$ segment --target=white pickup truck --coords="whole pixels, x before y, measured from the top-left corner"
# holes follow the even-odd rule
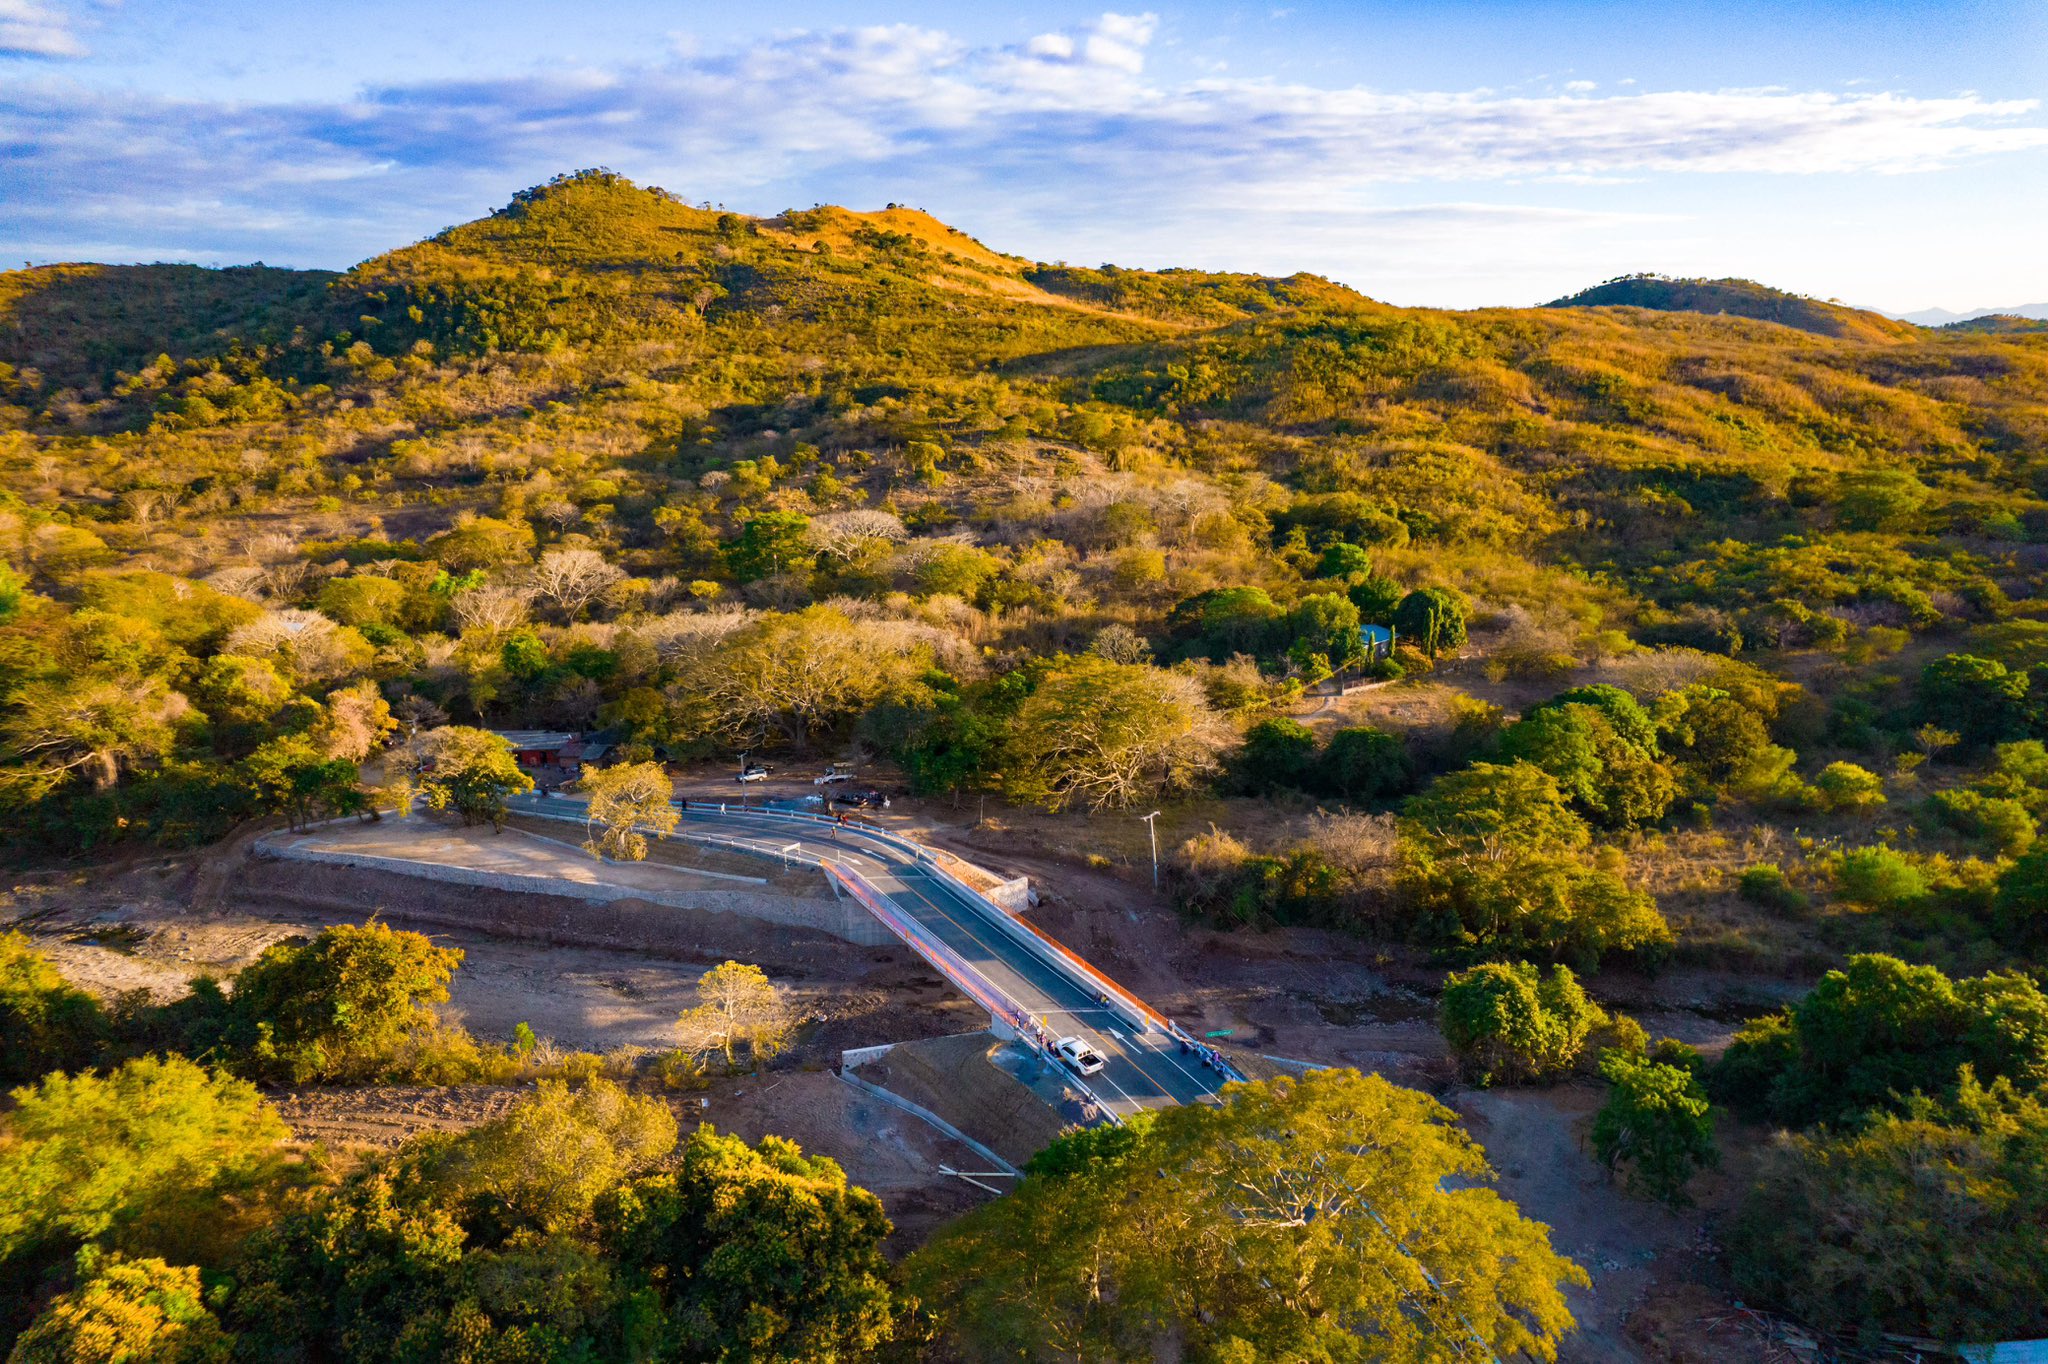
[[[1059,1039],[1055,1044],[1055,1050],[1062,1060],[1080,1075],[1085,1077],[1101,1071],[1106,1064],[1103,1057],[1083,1038],[1077,1035]]]

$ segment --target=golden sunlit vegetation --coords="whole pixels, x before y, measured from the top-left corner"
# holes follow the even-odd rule
[[[1218,927],[1315,924],[1463,968],[1443,1015],[1470,1073],[1503,1082],[1599,1072],[1611,1086],[1594,1144],[1631,1188],[1675,1204],[1715,1155],[1709,1097],[1788,1128],[1760,1205],[1805,1209],[1793,1243],[1741,1242],[1742,1274],[1830,1330],[2042,1330],[2040,1257],[2002,1268],[1990,1310],[1943,1315],[1944,1290],[1903,1295],[1855,1250],[1917,1216],[1894,1196],[1928,1158],[2039,1219],[2041,968],[2048,955],[2048,613],[2048,334],[1997,319],[1936,332],[1743,282],[1628,277],[1541,309],[1398,310],[1326,280],[1026,262],[909,208],[732,214],[590,170],[520,193],[503,210],[341,272],[64,265],[0,274],[0,834],[16,857],[68,858],[128,842],[194,847],[261,815],[304,820],[412,801],[495,822],[522,776],[483,728],[606,728],[642,783],[592,819],[592,848],[635,856],[635,816],[662,805],[660,759],[859,751],[897,763],[913,791],[1064,812],[1199,806],[1219,822],[1165,853],[1177,909]],[[775,1349],[869,1351],[893,1331],[1051,1358],[1138,1347],[1169,1326],[1227,1359],[1334,1350],[1359,1302],[1318,1277],[1363,1222],[1318,1248],[1240,1222],[1241,1250],[1203,1271],[1200,1303],[1157,1268],[1172,1243],[1126,1244],[1075,1193],[1110,1194],[1144,1217],[1177,1215],[1131,1161],[1289,1099],[1284,1088],[1072,1157],[921,1261],[921,1282],[951,1320],[894,1319],[868,1272],[875,1218],[825,1167],[700,1136],[690,1158],[829,1204],[858,1244],[846,1300]],[[419,1192],[404,1161],[375,1167],[262,1233],[269,1298],[194,1317],[185,1248],[138,1237],[60,1273],[80,1236],[35,1233],[36,1270],[64,1286],[35,1348],[146,1298],[201,1351],[272,1329],[324,1238],[415,1220],[448,1243],[417,1317],[431,1333],[510,1319],[463,1285],[493,1257],[554,1255],[584,1276],[593,1350],[633,1329],[623,1295],[644,1290],[679,1313],[685,1176],[622,1156],[598,1198],[633,1199],[653,1241],[597,1246],[590,1200],[519,1230]],[[450,964],[390,938],[344,935],[266,955],[243,990],[138,1019],[106,1017],[18,944],[0,944],[0,1012],[15,1080],[199,1039],[254,1079],[500,1074],[524,1064],[430,1025]],[[1610,965],[1672,961],[1834,978],[1796,1011],[1754,1023],[1718,1067],[1593,1005],[1577,982]],[[1538,1265],[1461,1305],[1488,1342],[1548,1355],[1577,1269],[1472,1190],[1443,1226],[1478,1209]],[[1061,1281],[1005,1299],[979,1273],[1036,1224],[1087,1237],[1117,1306]],[[1436,1135],[1442,1172],[1485,1174],[1434,1107],[1351,1078],[1292,1099]],[[383,1034],[336,1036],[288,1007],[296,991],[355,964],[393,985]],[[1936,1237],[1909,1268],[1917,1285],[1984,1281]],[[1247,1264],[1321,1284],[1280,1322]],[[671,1328],[707,1359],[741,1326],[701,1311]],[[1906,970],[1899,1022],[1848,994]],[[1179,1166],[1191,1198],[1223,1198],[1227,1168]],[[1906,1066],[1870,1039],[1947,1038]],[[396,744],[385,792],[366,790],[362,764]],[[1879,1022],[1861,1041],[1825,1032],[1835,1014]]]

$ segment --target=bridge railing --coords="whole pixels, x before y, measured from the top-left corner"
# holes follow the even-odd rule
[[[1108,1002],[1112,1011],[1137,1030],[1156,1029],[1199,1054],[1203,1060],[1227,1079],[1241,1081],[1247,1078],[1217,1052],[1045,932],[1007,912],[946,868],[928,848],[910,839],[866,823],[845,823],[836,816],[725,802],[709,804],[699,800],[678,810],[684,820],[732,814],[770,818],[813,827],[850,832],[903,853],[978,909],[991,924],[1076,984]],[[759,842],[691,832],[692,841],[715,842],[757,855],[780,856],[823,868],[845,885],[857,874],[830,859],[755,845]],[[896,925],[914,922],[899,913],[877,911],[871,903],[869,909],[916,950],[920,942]],[[996,988],[982,977],[983,984],[992,992]],[[876,901],[884,899],[867,888]]]
[[[1085,990],[1106,1000],[1114,1013],[1140,1032],[1153,1029],[1172,1035],[1177,1031],[1172,1021],[1039,928],[1005,911],[944,866],[931,850],[914,841],[868,824],[842,825],[836,818],[804,812],[719,804],[715,807],[691,806],[681,810],[682,815],[739,812],[857,831],[860,835],[908,854],[928,873],[968,900],[1000,931]]]
[[[1011,1028],[1015,1034],[1043,1052],[1047,1041],[1043,1024],[917,920],[897,910],[889,900],[854,870],[826,861],[824,871],[860,904],[963,992]],[[1063,1070],[1063,1080],[1081,1092],[1108,1121],[1121,1124],[1122,1120],[1083,1079]]]

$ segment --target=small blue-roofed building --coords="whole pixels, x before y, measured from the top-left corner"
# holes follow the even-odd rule
[[[1374,660],[1392,657],[1395,637],[1394,631],[1389,627],[1370,624],[1361,624],[1359,631],[1366,659]]]

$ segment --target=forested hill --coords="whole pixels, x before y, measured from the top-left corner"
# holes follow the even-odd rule
[[[1878,341],[1914,339],[1917,327],[1874,313],[1778,290],[1744,279],[1675,279],[1651,274],[1618,278],[1546,305],[1551,308],[1626,307],[1718,314],[1768,321],[1826,336]]]
[[[1343,612],[1382,618],[1405,591],[1442,586],[1523,665],[1674,645],[1764,661],[1829,650],[1850,687],[1919,635],[1989,649],[2017,668],[2039,661],[2046,629],[2032,616],[2048,538],[2048,339],[1860,325],[1826,336],[1739,316],[1585,307],[1455,312],[1390,308],[1323,279],[1035,265],[913,211],[814,208],[761,219],[692,205],[604,172],[582,172],[520,194],[506,209],[339,273],[59,265],[0,276],[0,553],[11,566],[0,691],[13,697],[9,833],[67,841],[76,818],[132,834],[186,827],[180,786],[233,766],[269,731],[221,718],[240,704],[198,680],[213,660],[275,652],[282,697],[367,679],[471,721],[621,724],[678,752],[746,729],[667,700],[679,640],[816,606],[891,638],[959,686],[1005,664],[1078,652],[1108,632],[1134,658],[1255,662],[1259,687],[1283,688],[1342,658]],[[46,766],[23,701],[52,669],[133,695],[140,676],[163,691],[162,723],[75,766]],[[861,732],[886,747],[880,697],[855,689],[763,740]],[[336,651],[318,665],[289,663],[291,631],[227,641],[244,624],[307,621]],[[599,589],[554,596],[534,575],[574,550]],[[1335,600],[1327,640],[1282,626]],[[522,629],[538,651],[510,672],[499,645]]]

